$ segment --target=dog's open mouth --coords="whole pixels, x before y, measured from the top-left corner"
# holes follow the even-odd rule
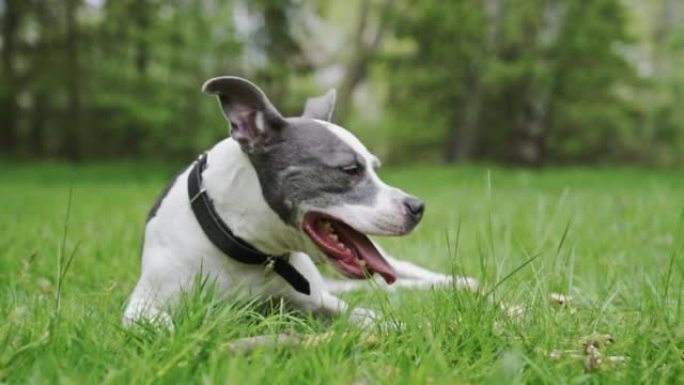
[[[381,275],[386,282],[390,284],[397,280],[393,269],[380,253],[367,236],[355,230],[341,221],[326,215],[318,213],[307,213],[304,218],[303,225],[304,231],[312,240],[330,259],[335,267],[342,273],[351,278],[366,278],[375,273]]]

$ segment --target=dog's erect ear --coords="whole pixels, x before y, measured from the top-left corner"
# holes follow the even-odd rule
[[[225,116],[231,124],[231,136],[246,150],[250,150],[270,137],[274,131],[279,129],[285,124],[285,120],[259,88],[248,80],[237,77],[225,76],[210,79],[203,84],[202,91],[208,94],[217,95]]]
[[[334,111],[336,98],[336,89],[331,89],[322,96],[307,99],[303,115],[303,117],[322,120],[330,122]]]

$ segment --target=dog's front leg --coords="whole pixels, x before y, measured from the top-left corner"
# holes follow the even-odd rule
[[[300,252],[295,252],[290,254],[290,262],[300,273],[306,277],[310,285],[310,294],[308,295],[298,292],[288,286],[285,291],[284,296],[300,309],[309,312],[313,314],[331,318],[343,313],[350,312],[350,322],[356,325],[363,326],[369,326],[378,320],[378,316],[371,310],[362,308],[355,308],[351,309],[347,303],[334,295],[329,291],[322,275],[308,255]]]
[[[129,327],[139,321],[144,320],[171,330],[173,329],[173,322],[170,315],[164,306],[164,301],[166,301],[170,295],[165,296],[161,300],[159,295],[152,289],[144,278],[141,278],[128,301],[124,312],[123,323],[124,327]]]
[[[375,246],[394,269],[399,281],[403,280],[407,282],[406,286],[455,286],[458,290],[467,289],[473,291],[477,290],[479,285],[478,281],[474,278],[468,277],[448,275],[428,270],[413,263],[397,259],[386,252],[381,246],[374,242]]]
[[[398,281],[389,286],[381,277],[375,277],[375,281],[379,287],[389,291],[402,288],[421,289],[428,289],[434,287],[454,287],[460,290],[466,289],[472,291],[477,290],[479,284],[477,280],[473,278],[460,276],[455,276],[434,272],[407,261],[400,260],[390,255],[377,243],[373,242],[375,246],[387,261],[393,268]],[[340,293],[358,290],[368,286],[367,282],[361,281],[340,280],[327,278],[325,280],[327,290],[331,292],[336,293]]]

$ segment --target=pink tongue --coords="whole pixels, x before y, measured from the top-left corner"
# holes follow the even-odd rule
[[[342,237],[349,242],[351,242],[359,255],[367,264],[368,269],[372,272],[380,274],[387,283],[391,284],[396,281],[396,276],[393,268],[382,256],[369,239],[364,235],[356,231],[350,227],[340,222],[335,221],[335,230],[339,232]]]

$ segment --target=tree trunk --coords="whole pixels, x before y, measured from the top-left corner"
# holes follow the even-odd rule
[[[139,74],[142,76],[146,76],[149,60],[148,31],[150,27],[150,14],[151,8],[148,0],[139,0],[135,2],[133,9],[135,17],[136,31],[136,35],[135,39],[136,43],[135,52],[135,66]]]
[[[18,144],[17,124],[18,116],[18,106],[16,97],[17,87],[17,75],[15,65],[17,34],[21,15],[20,8],[22,0],[7,0],[5,4],[5,12],[2,31],[3,40],[2,49],[2,89],[0,92],[0,153],[6,155],[10,155],[16,152]]]
[[[536,39],[536,45],[533,49],[539,52],[534,73],[523,96],[523,102],[512,143],[512,161],[523,165],[539,167],[546,161],[546,137],[548,133],[548,118],[551,102],[552,77],[548,75],[552,72],[553,60],[546,55],[547,50],[554,45],[564,21],[564,8],[561,0],[546,0],[543,12],[543,20]]]
[[[546,142],[548,107],[548,90],[544,88],[533,79],[530,87],[524,96],[525,99],[519,115],[516,132],[512,142],[512,158],[513,163],[529,166],[539,167],[543,165],[546,157]]]
[[[66,22],[65,51],[67,67],[66,72],[68,111],[61,149],[61,155],[70,160],[75,161],[80,160],[80,115],[81,109],[79,75],[80,75],[79,54],[79,40],[76,16],[77,9],[79,5],[79,0],[65,0],[66,10]]]
[[[485,40],[481,57],[474,61],[468,68],[464,81],[466,90],[463,99],[459,102],[460,108],[460,113],[452,124],[448,138],[445,156],[447,162],[452,163],[472,159],[479,146],[480,121],[482,100],[482,84],[483,68],[488,63],[496,49],[500,20],[501,0],[486,0],[483,5],[487,24],[485,34]]]
[[[669,43],[672,36],[672,33],[678,25],[679,21],[680,0],[662,0],[659,12],[657,12],[656,20],[654,21],[655,27],[654,36],[654,40],[657,48],[661,48],[665,46]]]
[[[461,104],[460,113],[452,127],[447,144],[446,161],[452,163],[472,159],[477,148],[481,107],[481,73],[477,66],[473,65],[469,72],[472,72],[465,77],[466,87],[466,94],[463,102]]]
[[[353,95],[356,87],[366,79],[368,67],[374,55],[381,43],[385,32],[390,10],[394,7],[395,0],[385,0],[380,11],[378,24],[372,37],[368,42],[367,37],[369,33],[369,20],[371,16],[371,7],[370,0],[362,0],[359,9],[358,22],[353,39],[353,46],[351,52],[351,58],[347,63],[343,78],[337,90],[337,96],[335,112],[335,121],[342,123],[348,118],[353,102]]]
[[[32,113],[30,132],[30,147],[31,155],[38,157],[45,155],[45,117],[47,113],[47,95],[42,91],[40,91],[34,95],[34,107]]]
[[[652,64],[655,71],[657,81],[667,85],[673,85],[677,84],[675,77],[679,70],[675,64],[674,57],[676,56],[672,52],[673,39],[678,31],[678,28],[681,22],[680,18],[680,14],[682,7],[679,0],[663,0],[658,11],[653,25],[655,25],[652,38],[653,46]]]

